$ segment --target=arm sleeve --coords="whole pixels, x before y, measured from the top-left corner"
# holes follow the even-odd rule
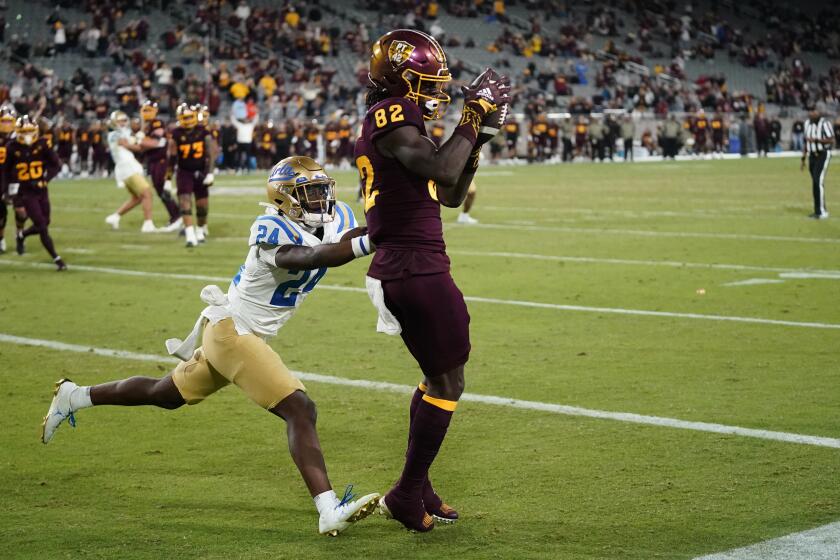
[[[420,108],[416,103],[405,98],[391,98],[381,102],[370,109],[365,118],[369,123],[369,129],[371,133],[371,141],[374,142],[386,134],[399,127],[409,125],[417,127],[425,135],[425,125]]]

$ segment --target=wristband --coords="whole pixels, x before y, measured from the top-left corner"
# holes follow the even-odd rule
[[[477,101],[469,101],[464,107],[461,119],[457,127],[455,128],[454,133],[460,135],[468,140],[471,144],[475,144],[481,124],[484,116],[487,112],[486,107],[481,103]]]
[[[371,245],[369,237],[369,233],[364,235],[352,238],[351,241],[351,245],[355,258],[357,258],[369,255],[371,251]]]

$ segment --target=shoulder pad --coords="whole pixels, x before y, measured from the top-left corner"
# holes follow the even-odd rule
[[[336,232],[339,236],[350,230],[359,227],[352,209],[349,205],[341,201],[336,201],[335,210],[335,220],[337,221]]]
[[[408,99],[400,97],[393,97],[382,101],[370,108],[365,117],[371,137],[373,140],[397,128],[407,125],[417,126],[425,135],[425,123],[419,106],[414,102]]]
[[[277,245],[277,246],[293,244],[298,245],[303,245],[303,237],[298,227],[281,216],[269,215],[264,215],[257,218],[252,225],[249,238],[249,246],[261,244]]]

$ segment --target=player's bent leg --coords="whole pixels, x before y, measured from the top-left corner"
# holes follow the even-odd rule
[[[352,524],[365,518],[375,511],[379,498],[379,494],[369,494],[358,499],[354,499],[349,487],[340,501],[330,485],[316,428],[317,414],[314,402],[302,390],[297,390],[269,410],[286,421],[289,451],[314,501],[319,514],[319,533],[334,536],[347,529]]]
[[[286,421],[289,451],[312,497],[332,489],[327,474],[324,459],[316,429],[317,413],[315,403],[301,390],[297,390],[268,410]]]
[[[171,410],[176,409],[187,403],[183,397],[172,379],[172,373],[162,378],[157,378],[137,376],[90,387],[90,398],[93,405],[141,406],[148,405]]]
[[[302,383],[292,375],[279,356],[264,340],[252,334],[239,335],[231,318],[205,325],[202,341],[211,369],[219,372],[238,386],[254,402],[286,421],[290,453],[303,478],[319,512],[319,533],[335,536],[353,523],[366,517],[375,510],[379,494],[370,494],[356,500],[348,493],[339,501],[330,484],[316,428],[317,412]]]
[[[68,418],[75,428],[75,412],[84,408],[101,405],[134,406],[148,405],[170,410],[178,408],[184,404],[196,404],[228,384],[229,382],[209,365],[200,347],[189,361],[179,363],[173,372],[162,378],[142,377],[138,376],[93,386],[79,386],[67,379],[62,379],[57,383],[52,403],[43,424],[42,440],[45,444],[50,441],[58,427]]]

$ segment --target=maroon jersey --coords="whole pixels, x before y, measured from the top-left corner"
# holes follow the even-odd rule
[[[166,126],[160,119],[156,118],[148,122],[144,130],[146,137],[157,140],[165,137],[166,131]],[[167,147],[163,146],[146,150],[143,154],[146,163],[150,164],[167,160]]]
[[[370,266],[369,275],[380,280],[388,280],[403,277],[406,272],[413,275],[448,272],[450,263],[445,249],[439,203],[434,182],[411,172],[395,159],[383,157],[375,147],[375,141],[400,126],[415,126],[423,136],[427,136],[423,117],[419,105],[405,98],[389,98],[371,107],[364,118],[361,134],[356,142],[354,155],[365,200],[365,211],[369,234],[377,249]]]
[[[63,125],[58,129],[57,140],[57,147],[59,152],[68,154],[72,153],[72,148],[74,140],[74,131],[71,125]]]
[[[207,166],[207,155],[205,143],[205,138],[208,132],[201,126],[187,129],[179,126],[174,129],[172,136],[177,152],[177,165],[179,169],[190,171],[204,171]]]
[[[6,160],[4,167],[5,184],[19,183],[20,193],[24,194],[46,188],[47,184],[60,170],[61,164],[56,153],[49,147],[44,139],[40,139],[30,146],[13,141],[7,145]]]
[[[11,142],[11,134],[0,134],[0,194],[5,194],[7,181],[6,182],[5,170],[5,166],[7,159],[8,146]],[[0,201],[0,205],[4,203]]]

